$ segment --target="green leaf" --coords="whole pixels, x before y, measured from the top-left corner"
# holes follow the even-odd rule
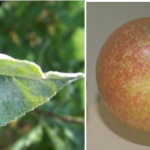
[[[23,150],[30,146],[31,144],[35,144],[41,141],[42,140],[42,136],[43,132],[41,125],[38,125],[35,127],[28,133],[18,140],[13,145],[11,149],[12,150]]]
[[[0,126],[3,126],[19,117],[23,116],[25,113],[32,110],[36,107],[44,103],[50,99],[61,89],[66,85],[79,79],[83,77],[83,73],[62,73],[50,71],[43,74],[39,66],[32,62],[31,62],[24,60],[18,60],[4,54],[0,54]]]
[[[83,27],[84,29],[84,10],[82,10],[76,14],[72,19],[71,24],[74,25],[72,26],[76,28],[79,27]]]
[[[42,123],[43,127],[44,127],[49,138],[52,142],[55,148],[55,150],[62,150],[60,149],[65,150],[66,148],[66,144],[64,140],[63,140],[61,136],[58,136],[59,134],[60,129],[59,131],[58,128],[55,126],[53,127],[47,124],[48,123],[43,120]],[[52,137],[56,136],[55,137],[55,138]],[[62,130],[61,132],[63,132]]]

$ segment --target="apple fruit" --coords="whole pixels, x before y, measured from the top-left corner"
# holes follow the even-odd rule
[[[111,112],[113,114],[119,119],[126,124],[132,127],[143,131],[150,132],[150,17],[136,19],[126,23],[113,32],[106,41],[102,47],[99,54],[96,67],[97,71],[96,73],[97,77],[97,82],[99,91],[102,98],[107,107]]]

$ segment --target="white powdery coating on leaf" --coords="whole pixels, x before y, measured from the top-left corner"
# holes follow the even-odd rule
[[[13,59],[13,58],[5,54],[0,53],[0,59]]]
[[[39,66],[35,63],[30,61],[24,60],[14,59],[14,60],[19,62],[23,62],[27,64],[29,64],[37,68],[40,73],[42,76],[43,79],[43,72],[40,67],[41,66]]]
[[[48,72],[47,72],[43,74],[43,78],[47,78],[52,75],[57,75],[63,77],[74,77],[72,78],[84,77],[84,74],[82,73],[63,73],[55,71],[50,71]]]
[[[3,67],[8,69],[6,75],[6,70],[4,73],[0,75],[0,107],[0,126],[6,125],[8,123],[22,116],[26,113],[43,104],[53,97],[56,93],[66,85],[79,79],[84,77],[84,73],[62,73],[55,71],[50,71],[46,73],[43,73],[41,69],[38,65],[33,62],[27,61],[28,60],[23,60],[15,59],[9,56],[4,54],[0,54],[0,60],[3,60],[2,63],[5,66]],[[16,71],[18,67],[22,69],[19,69],[24,71],[24,72],[23,76],[17,76],[17,71],[14,73],[10,73],[10,68],[14,68],[15,66]],[[25,76],[29,74],[29,72],[33,72],[33,79],[32,76],[29,78]],[[40,75],[35,80],[34,75],[40,73]],[[16,62],[15,65],[9,65],[13,63],[11,62]],[[7,65],[5,65],[5,60],[7,60]],[[4,70],[2,67],[2,71]]]
[[[13,61],[20,63],[19,62],[31,65],[36,67],[42,76],[43,79],[43,76],[44,78],[43,73],[40,67],[35,63],[30,61],[24,60],[22,60],[16,59],[12,57],[5,54],[0,53],[0,59],[6,60],[10,60]]]

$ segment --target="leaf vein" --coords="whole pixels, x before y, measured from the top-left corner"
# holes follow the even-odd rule
[[[40,92],[34,91],[31,89],[27,87],[22,84],[16,79],[14,78],[16,77],[12,77],[16,82],[18,84],[29,91],[40,94],[44,93],[48,93],[46,92]]]

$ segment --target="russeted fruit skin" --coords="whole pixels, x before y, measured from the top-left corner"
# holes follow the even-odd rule
[[[101,96],[104,102],[108,108],[111,112],[113,114],[123,122],[128,125],[132,127],[143,131],[150,132],[150,16],[145,18],[140,18],[129,22],[123,25],[113,32],[106,41],[102,47],[100,51],[97,63],[97,78],[98,88]]]

